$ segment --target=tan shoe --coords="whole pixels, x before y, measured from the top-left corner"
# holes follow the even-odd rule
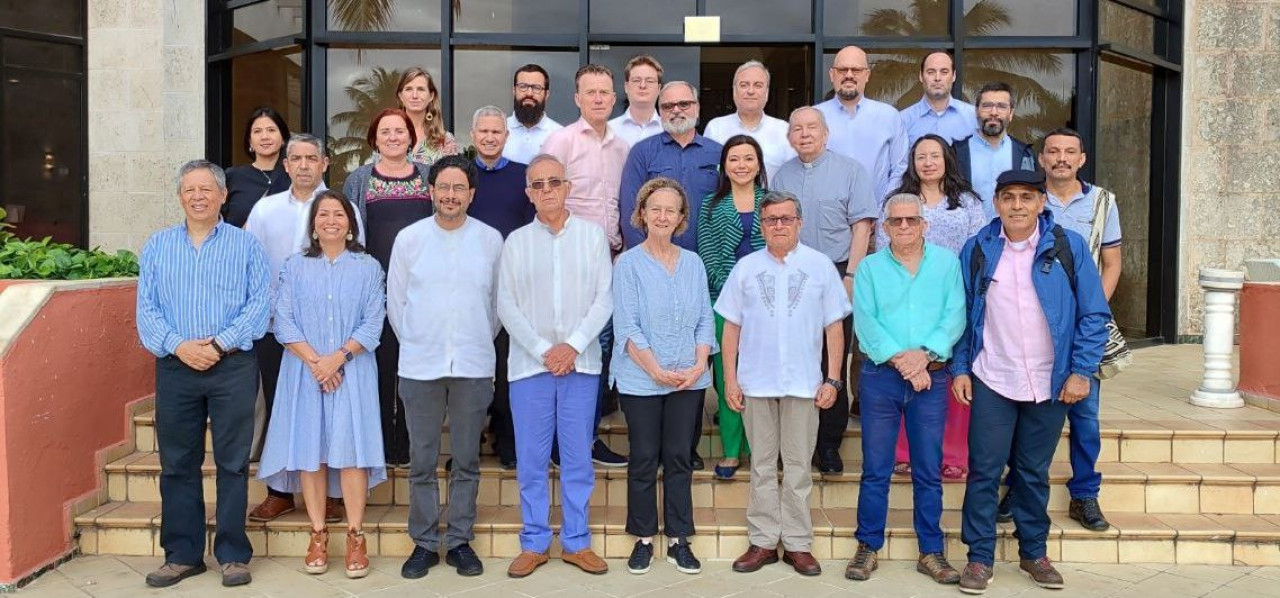
[[[293,496],[286,498],[273,495],[268,495],[266,499],[251,511],[248,515],[248,520],[260,522],[270,521],[282,515],[293,512],[296,508]]]
[[[588,548],[578,552],[572,553],[565,552],[562,556],[562,560],[567,563],[574,565],[586,572],[592,574],[599,575],[607,573],[609,567],[605,561]]]
[[[529,575],[540,566],[548,562],[549,558],[546,553],[540,553],[526,550],[521,552],[511,564],[508,569],[507,573],[509,577],[516,578],[522,578]]]

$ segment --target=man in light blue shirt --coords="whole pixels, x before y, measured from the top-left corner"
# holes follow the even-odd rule
[[[1029,145],[1010,136],[1007,129],[1014,116],[1014,102],[1012,88],[1004,82],[991,82],[982,86],[977,95],[976,119],[978,127],[971,136],[952,143],[956,152],[959,171],[970,183],[981,199],[989,218],[997,217],[993,203],[996,181],[1000,174],[1010,170],[1037,170],[1037,163],[1033,152]]]
[[[662,83],[663,69],[660,63],[650,55],[641,54],[628,61],[624,69],[624,90],[627,100],[627,106],[623,113],[609,121],[609,126],[615,135],[624,140],[630,148],[646,138],[662,133],[663,127],[657,109],[657,100]]]
[[[914,194],[896,194],[885,205],[883,224],[891,245],[865,258],[856,270],[854,317],[859,346],[866,355],[859,378],[863,463],[858,504],[857,551],[845,570],[848,579],[867,580],[877,565],[877,553],[884,545],[890,481],[893,471],[898,430],[903,419],[910,444],[916,532],[920,555],[917,569],[938,583],[958,583],[960,575],[945,558],[945,541],[940,525],[942,506],[941,470],[943,434],[949,400],[949,382],[945,366],[965,327],[965,298],[959,260],[947,250],[924,242],[928,224],[923,217],[923,201]]]
[[[900,113],[910,146],[923,135],[932,133],[941,136],[950,143],[968,136],[974,132],[974,123],[976,119],[976,110],[974,106],[952,96],[952,89],[955,82],[953,57],[946,51],[936,51],[929,54],[922,60],[919,77],[924,93],[920,101],[904,109]]]
[[[835,95],[831,99],[816,106],[824,115],[830,130],[829,149],[855,159],[871,174],[877,203],[899,185],[907,166],[908,144],[901,116],[893,106],[864,97],[864,91],[870,76],[870,69],[865,52],[856,46],[847,46],[836,55],[829,73]]]

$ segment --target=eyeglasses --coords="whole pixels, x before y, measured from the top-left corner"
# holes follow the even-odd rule
[[[448,185],[450,184],[441,183],[434,186],[433,189],[438,193],[442,194],[451,191],[461,194],[470,190],[469,185],[460,184]]]
[[[532,91],[536,93],[541,93],[546,91],[548,87],[539,84],[517,83],[514,88],[521,92],[527,92]]]
[[[528,186],[535,191],[541,191],[545,189],[555,190],[561,187],[566,182],[562,179],[556,178],[550,178],[550,179],[530,181]]]
[[[838,75],[852,75],[859,76],[870,71],[869,67],[840,67],[834,66],[830,69]]]
[[[799,219],[799,217],[793,216],[784,216],[782,217],[770,217],[762,218],[762,222],[765,226],[770,227],[781,225],[782,226],[790,226],[796,223]]]
[[[696,100],[682,100],[684,101],[671,102],[659,104],[662,111],[669,112],[679,109],[681,111],[686,111],[698,103]]]
[[[1012,106],[1008,103],[1000,102],[983,102],[978,105],[980,109],[989,111],[994,110],[1006,111],[1010,110]]]
[[[638,86],[642,85],[647,86],[655,86],[659,84],[659,80],[655,78],[644,78],[636,77],[628,80],[628,82],[632,85]]]
[[[923,220],[920,216],[914,216],[910,217],[889,217],[885,219],[890,227],[899,227],[904,223],[913,228],[921,224]]]

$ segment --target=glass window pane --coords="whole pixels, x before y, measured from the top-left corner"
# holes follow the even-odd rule
[[[328,25],[331,30],[340,31],[394,31],[437,32],[441,31],[441,0],[327,0]]]
[[[401,74],[405,69],[416,66],[424,68],[432,75],[438,89],[443,89],[440,79],[440,53],[438,48],[403,49],[349,48],[331,48],[328,53],[327,99],[329,152],[332,157],[329,173],[330,187],[339,188],[349,173],[368,161],[373,151],[365,140],[370,118],[383,108],[398,106],[396,88]],[[446,123],[446,130],[451,130],[450,123]]]
[[[719,15],[721,19],[721,33],[737,35],[746,34],[761,35],[810,33],[812,28],[812,0],[706,0],[706,15]],[[767,28],[761,26],[767,23]]]
[[[83,82],[75,75],[26,72],[19,75],[11,73],[3,80],[3,111],[0,115],[0,182],[0,203],[8,213],[8,221],[16,226],[13,232],[19,236],[40,238],[51,236],[54,240],[84,246],[81,230],[85,219],[84,185],[84,160],[87,137],[80,116],[84,109]],[[57,119],[48,115],[63,115]]]
[[[638,34],[682,34],[684,29],[684,17],[696,15],[696,0],[646,0],[640,10],[635,0],[590,0],[589,29],[594,33]]]
[[[925,53],[932,50],[904,50],[883,50],[868,54],[868,63],[872,70],[865,91],[866,97],[893,105],[900,109],[904,108],[920,100],[923,91],[919,83],[919,63]],[[825,91],[824,97],[831,97],[832,84],[829,73],[834,60],[835,53],[826,53],[824,57],[823,80],[820,84]]]
[[[579,24],[579,0],[541,0],[535,3],[527,0],[468,0],[460,4],[460,10],[454,14],[454,27],[457,32],[537,33],[548,34],[577,33]]]
[[[647,54],[655,58],[663,68],[663,81],[686,81],[696,86],[700,86],[700,48],[696,46],[664,47],[622,46],[593,45],[590,54],[591,63],[606,65],[613,71],[617,100],[614,110],[613,116],[621,115],[627,106],[625,92],[623,88],[623,71],[626,64],[631,58],[641,54]]]
[[[579,65],[578,51],[527,51],[502,48],[467,49],[458,48],[454,55],[456,73],[487,73],[491,76],[477,77],[456,76],[453,101],[455,118],[454,132],[461,147],[471,143],[469,133],[474,110],[487,105],[494,105],[511,115],[514,100],[512,87],[513,75],[517,68],[532,63],[542,66],[551,77],[547,109],[548,116],[562,124],[568,124],[577,120],[580,114],[573,101],[574,77]]]
[[[823,30],[827,36],[943,36],[948,34],[950,0],[929,0],[906,3],[899,0],[824,0]]]
[[[977,90],[986,82],[1002,81],[1013,87],[1015,104],[1014,116],[1009,125],[1009,133],[1021,141],[1038,145],[1045,133],[1055,128],[1072,125],[1072,110],[1075,94],[1075,62],[1073,54],[1039,50],[969,50],[964,53],[963,89],[969,101],[975,99]]]
[[[73,73],[83,72],[83,57],[84,48],[81,46],[10,37],[5,37],[3,43],[3,59],[5,66],[15,66]]]
[[[256,53],[232,58],[231,109],[228,124],[228,136],[233,165],[251,162],[251,157],[245,150],[243,141],[248,117],[256,108],[264,106],[271,107],[284,117],[291,132],[297,133],[306,132],[302,120],[303,52],[298,46],[275,51]]]
[[[84,6],[88,3],[83,0],[46,0],[34,1],[9,0],[0,2],[0,25],[9,28],[34,32],[83,37],[82,23],[84,19]]]
[[[965,26],[966,33],[971,36],[1027,36],[1050,35],[1074,35],[1076,31],[1076,1],[1062,0],[964,0]]]
[[[1102,2],[1100,6],[1100,37],[1102,42],[1113,42],[1130,48],[1154,53],[1154,18],[1146,14],[1112,2]]]
[[[233,13],[233,31],[231,41],[232,46],[289,35],[296,35],[302,31],[304,14],[303,8],[300,4],[275,0],[267,1],[237,9]]]
[[[1095,155],[1090,157],[1095,165],[1097,183],[1116,193],[1123,238],[1122,255],[1122,276],[1110,304],[1115,318],[1122,331],[1131,337],[1147,337],[1147,294],[1149,281],[1151,132],[1153,75],[1148,69],[1117,64],[1104,60],[1100,65],[1098,107],[1099,119]]]
[[[735,112],[736,108],[733,98],[732,80],[739,66],[749,60],[757,60],[763,63],[770,72],[768,100],[764,109],[766,114],[785,119],[796,108],[810,104],[813,85],[811,45],[795,45],[791,46],[708,46],[701,50],[700,78],[703,84],[699,97],[701,111],[700,118],[703,124],[715,117]]]

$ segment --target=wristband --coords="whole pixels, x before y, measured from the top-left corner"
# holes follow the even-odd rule
[[[210,344],[215,351],[219,357],[224,357],[228,354],[219,344],[216,339],[212,339]]]

